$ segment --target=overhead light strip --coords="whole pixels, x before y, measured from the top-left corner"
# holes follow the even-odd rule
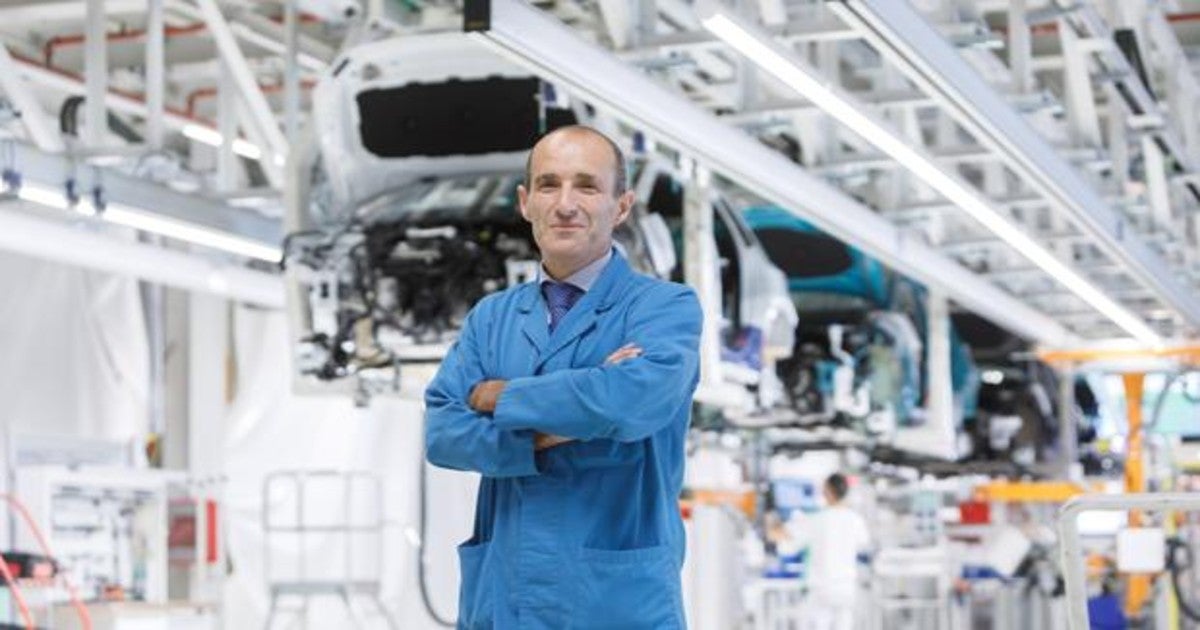
[[[222,134],[215,129],[194,123],[188,123],[182,128],[181,133],[186,137],[206,145],[219,148],[224,144],[225,140]],[[248,159],[258,161],[264,156],[260,147],[241,138],[234,138],[232,145],[232,149],[235,154]],[[281,161],[277,155],[276,160],[277,165]]]
[[[833,84],[759,30],[715,7],[711,12],[701,18],[704,27],[762,68],[909,170],[929,186],[943,195],[1076,295],[1140,341],[1154,345],[1163,343],[1161,337],[1133,313],[1107,296],[1084,277],[1067,266],[1005,217],[1001,211],[958,176],[938,165],[927,152],[908,143],[889,126],[866,113],[865,106]]]
[[[1094,237],[1104,253],[1123,266],[1130,276],[1155,292],[1156,296],[1195,326],[1200,326],[1200,292],[1169,265],[1167,260],[1130,228],[1129,221],[1116,209],[1012,107],[967,62],[909,3],[890,0],[830,0],[825,5],[859,32],[861,36],[935,100],[971,134],[1002,157],[1007,165],[1082,229]]]
[[[86,198],[72,204],[62,191],[27,181],[16,190],[16,196],[23,200],[57,210],[75,210],[86,215],[95,216],[100,220],[238,255],[275,263],[280,262],[282,255],[281,248],[243,237],[226,233],[196,224],[159,216],[153,213],[117,203],[107,203],[102,212],[97,213],[93,204]]]
[[[934,288],[940,288],[957,303],[1026,338],[1050,345],[1077,343],[1079,338],[1063,325],[968,270],[948,256],[898,230],[896,226],[845,193],[692,102],[637,71],[605,49],[581,39],[576,32],[523,0],[466,0],[464,27],[496,52],[597,107],[633,125],[658,142],[668,145],[765,199],[801,216],[829,233],[851,243],[892,268]]]

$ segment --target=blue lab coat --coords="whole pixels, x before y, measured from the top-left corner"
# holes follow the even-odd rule
[[[595,283],[549,334],[545,302],[536,283],[523,284],[484,298],[469,314],[461,335],[426,392],[426,445],[428,461],[438,466],[481,473],[473,537],[458,548],[461,574],[458,628],[542,629],[593,628],[685,628],[680,579],[685,543],[678,503],[683,474],[685,437],[699,370],[698,347],[702,317],[696,295],[687,287],[636,274],[620,254],[615,254]],[[475,413],[466,402],[473,386],[488,378],[508,381],[493,415]],[[536,453],[532,445],[535,431],[577,439]],[[641,356],[605,367],[605,357],[629,342],[643,349]]]

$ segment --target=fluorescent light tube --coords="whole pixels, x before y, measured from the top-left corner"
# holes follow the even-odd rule
[[[957,175],[938,165],[926,151],[911,145],[889,126],[866,113],[864,106],[759,30],[714,6],[702,20],[704,27],[772,75],[906,168],[932,188],[960,207],[975,219],[1072,292],[1140,341],[1155,346],[1162,344],[1162,338],[1137,316],[1099,290],[1089,281],[1063,263],[1004,216],[1000,210]]]
[[[51,208],[61,210],[69,210],[69,204],[65,196],[61,191],[57,191],[50,188],[30,183],[23,183],[16,191],[17,197],[23,200]]]
[[[219,147],[224,143],[224,138],[220,132],[206,126],[190,123],[183,127],[182,134],[191,139],[210,146]],[[232,150],[237,154],[250,160],[260,160],[263,155],[259,147],[241,138],[233,139]]]
[[[108,203],[98,218],[116,224],[203,246],[269,262],[280,262],[282,255],[281,248],[200,225],[163,217],[150,212],[116,203]],[[95,215],[95,209],[90,200],[82,199],[72,207],[63,192],[35,183],[24,183],[16,190],[16,196],[23,200],[56,210],[76,210],[85,215]]]
[[[100,216],[106,221],[180,240],[240,255],[270,262],[279,262],[283,253],[280,248],[257,241],[211,229],[207,227],[163,217],[152,213],[117,204],[108,204]]]

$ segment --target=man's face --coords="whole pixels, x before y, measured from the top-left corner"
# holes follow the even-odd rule
[[[633,192],[627,191],[619,196],[614,195],[616,159],[604,138],[585,131],[564,131],[549,135],[535,146],[530,162],[530,188],[518,187],[518,194],[521,213],[532,226],[533,235],[549,271],[560,278],[599,258],[611,247],[613,229],[627,218],[633,202]]]

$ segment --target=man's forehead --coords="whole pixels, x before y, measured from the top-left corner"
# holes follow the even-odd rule
[[[603,169],[583,171],[579,170],[571,171],[564,169],[560,172],[552,170],[538,170],[534,172],[534,180],[567,178],[577,180],[585,180],[598,179],[603,177]]]
[[[596,164],[600,169],[615,164],[616,157],[609,143],[599,134],[585,130],[570,129],[551,133],[537,142],[533,148],[531,155],[533,163],[544,162],[548,153],[556,157],[561,157],[563,153],[593,152],[598,150],[605,164]]]

